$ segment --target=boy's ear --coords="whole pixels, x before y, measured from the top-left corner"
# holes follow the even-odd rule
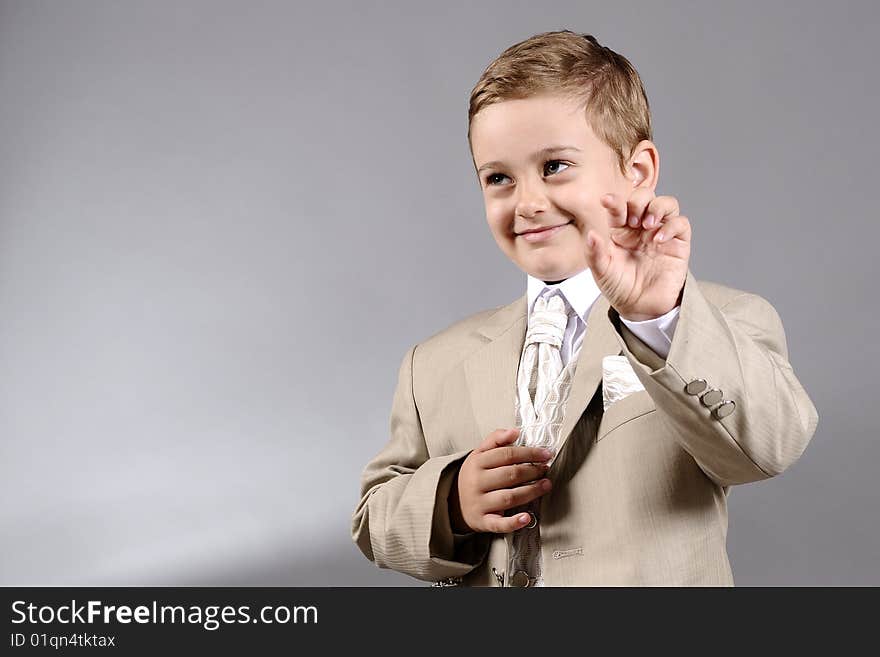
[[[645,187],[655,191],[659,175],[659,153],[657,147],[650,140],[642,140],[636,145],[629,160],[627,177],[632,183],[634,188]]]

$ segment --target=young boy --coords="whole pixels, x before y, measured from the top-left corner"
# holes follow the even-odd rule
[[[363,471],[360,501],[353,516],[352,539],[375,564],[439,584],[485,586],[734,585],[726,547],[728,487],[778,475],[799,457],[816,429],[818,413],[789,365],[784,329],[775,308],[762,296],[694,278],[688,267],[692,227],[673,196],[654,196],[660,165],[641,79],[628,60],[586,36],[565,30],[540,34],[508,48],[484,72],[471,94],[468,139],[484,198],[489,227],[499,247],[527,276],[527,293],[510,303],[466,318],[410,348],[402,361],[391,413],[391,439]]]

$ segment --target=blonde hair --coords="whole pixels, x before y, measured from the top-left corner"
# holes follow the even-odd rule
[[[550,93],[580,103],[585,108],[586,118],[596,135],[616,153],[621,171],[625,173],[626,161],[640,140],[652,140],[652,130],[649,104],[640,76],[626,58],[607,47],[601,46],[592,35],[574,33],[570,29],[537,34],[506,49],[483,72],[470,94],[467,143],[471,146],[471,127],[474,117],[485,107],[506,100],[521,99]]]

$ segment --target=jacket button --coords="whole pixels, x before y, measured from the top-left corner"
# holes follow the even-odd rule
[[[705,390],[708,385],[706,379],[694,379],[686,385],[685,390],[688,394],[692,395],[696,395],[700,393]]]
[[[525,587],[529,586],[531,579],[525,571],[519,570],[514,573],[510,579],[510,587]]]
[[[708,407],[713,405],[719,402],[723,399],[723,394],[721,390],[716,388],[712,388],[704,393],[700,398],[703,405]]]
[[[720,419],[729,415],[735,410],[735,402],[732,400],[725,400],[717,407],[713,411],[713,415],[717,418],[715,419]]]

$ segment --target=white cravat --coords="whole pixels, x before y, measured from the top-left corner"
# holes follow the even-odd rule
[[[533,447],[545,447],[555,454],[558,445],[565,409],[570,392],[574,361],[563,367],[560,353],[565,329],[574,315],[574,310],[569,307],[560,292],[552,292],[538,298],[529,320],[517,375],[517,391],[515,413],[521,432],[515,444]],[[540,509],[540,498],[512,510],[513,515],[527,510],[536,521],[507,536],[509,551],[509,586],[543,586],[540,531],[538,516]]]

